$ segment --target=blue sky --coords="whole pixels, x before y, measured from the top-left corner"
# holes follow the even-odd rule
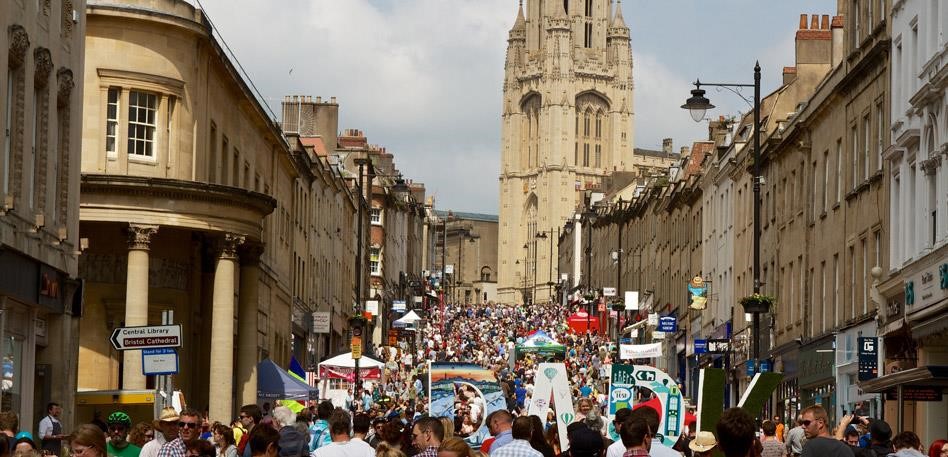
[[[279,102],[284,95],[336,96],[340,105],[340,128],[362,128],[372,143],[382,145],[395,154],[397,165],[408,178],[425,183],[438,208],[497,214],[501,93],[507,33],[516,17],[518,0],[250,0],[200,0],[215,25],[274,111],[279,114]],[[635,146],[660,150],[663,137],[672,137],[676,148],[707,137],[707,123],[696,124],[680,106],[689,94],[691,81],[751,82],[755,59],[762,64],[764,94],[778,87],[783,66],[793,66],[793,41],[800,14],[836,14],[836,0],[623,0],[624,18],[631,29],[635,86]],[[708,96],[718,108],[708,115],[735,114],[748,108],[737,95],[708,88]]]

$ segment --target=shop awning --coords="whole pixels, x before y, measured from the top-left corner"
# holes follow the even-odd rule
[[[914,368],[883,376],[867,381],[860,382],[859,386],[865,393],[883,393],[900,385],[933,386],[948,386],[948,366],[927,366],[923,367]]]

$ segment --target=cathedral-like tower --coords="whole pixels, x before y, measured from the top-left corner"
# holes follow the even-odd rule
[[[555,278],[556,240],[550,241],[581,201],[585,190],[598,190],[603,178],[616,171],[633,170],[633,80],[629,30],[622,18],[621,0],[613,12],[612,0],[529,0],[525,16],[522,0],[513,28],[509,32],[503,92],[498,261],[498,295],[502,302],[519,302],[536,291],[535,301],[544,301],[550,297],[552,289],[547,283]],[[537,238],[537,234],[545,234],[547,238]]]

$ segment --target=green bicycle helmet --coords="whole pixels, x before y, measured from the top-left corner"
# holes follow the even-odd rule
[[[129,416],[125,413],[121,411],[117,411],[110,414],[107,419],[107,423],[110,425],[115,424],[119,424],[123,425],[127,428],[131,428],[131,420]]]

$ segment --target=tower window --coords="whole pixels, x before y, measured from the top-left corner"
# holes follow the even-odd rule
[[[585,48],[592,48],[592,24],[588,22],[585,24],[584,45]]]
[[[585,16],[587,17],[591,17],[592,15],[592,10],[593,0],[585,0]]]
[[[583,166],[588,167],[589,165],[590,154],[589,145],[590,144],[586,143],[585,142],[584,147]]]

